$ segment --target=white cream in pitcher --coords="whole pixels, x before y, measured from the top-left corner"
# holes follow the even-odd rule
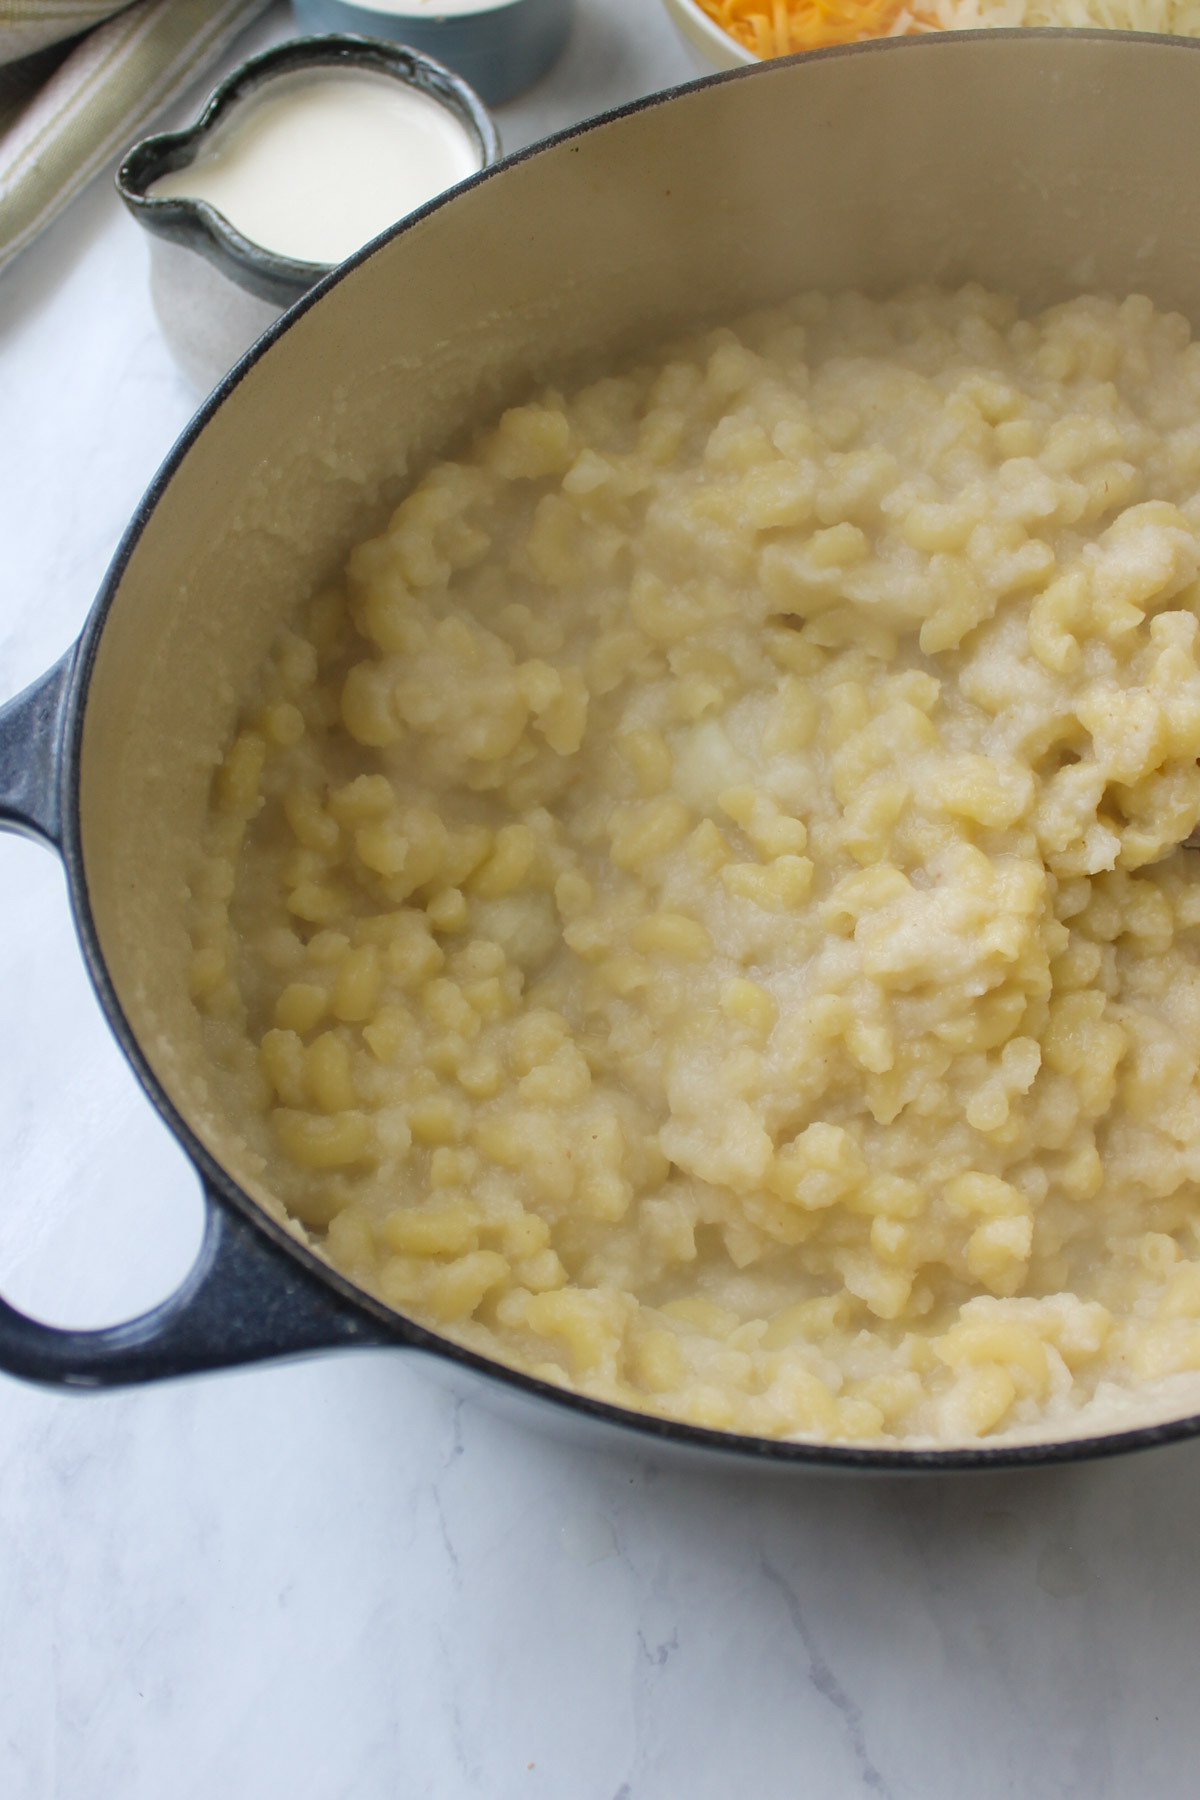
[[[389,225],[480,169],[480,151],[462,124],[438,102],[398,82],[362,71],[324,71],[272,84],[272,89],[251,101],[193,164],[161,177],[149,191],[156,198],[183,197],[210,203],[245,237],[279,255],[320,265],[340,262]]]

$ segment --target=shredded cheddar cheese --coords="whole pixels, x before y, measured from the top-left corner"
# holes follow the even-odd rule
[[[1022,26],[1067,26],[1135,30],[1192,37],[1200,36],[1200,0],[924,0],[915,6],[911,0],[697,0],[702,10],[733,38],[762,59],[876,37],[904,35],[942,29],[956,30]]]
[[[732,37],[763,59],[891,33],[896,26],[912,29],[917,23],[902,0],[698,0],[703,10]]]

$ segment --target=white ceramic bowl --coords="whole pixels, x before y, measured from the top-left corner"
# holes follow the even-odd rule
[[[705,74],[754,64],[760,60],[755,53],[744,47],[713,21],[694,0],[662,0],[692,58],[698,73]]]

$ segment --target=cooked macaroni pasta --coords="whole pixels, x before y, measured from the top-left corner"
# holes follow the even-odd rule
[[[819,1440],[936,1442],[1101,1428],[1140,1390],[1181,1411],[1200,1350],[1200,862],[1181,846],[1200,816],[1200,346],[1145,299],[1078,299],[1028,321],[1004,297],[913,291],[887,303],[813,296],[691,339],[569,396],[550,391],[503,414],[460,461],[438,463],[284,634],[215,780],[209,842],[195,885],[193,987],[231,1107],[277,1195],[330,1262],[399,1311],[493,1357],[610,1401],[725,1430]]]

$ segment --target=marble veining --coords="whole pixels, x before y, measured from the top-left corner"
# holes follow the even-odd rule
[[[1200,1598],[1195,1509],[1200,1447],[1039,1474],[923,1482],[701,1478],[645,1456],[598,1456],[528,1432],[447,1391],[401,1354],[368,1352],[100,1397],[58,1397],[0,1378],[0,1792],[6,1800],[216,1800],[817,1800],[1178,1800],[1195,1789],[1195,1666]],[[152,322],[140,235],[101,182],[0,282],[0,699],[53,661],[77,630],[126,519],[192,405]],[[137,1091],[93,1006],[74,944],[60,875],[43,851],[3,838],[0,850],[0,1289],[62,1323],[103,1323],[153,1302],[186,1270],[200,1231],[195,1179]],[[687,76],[689,66],[653,0],[582,0],[579,34],[557,74],[500,119],[510,149],[598,107]],[[247,49],[287,27],[273,14]]]

